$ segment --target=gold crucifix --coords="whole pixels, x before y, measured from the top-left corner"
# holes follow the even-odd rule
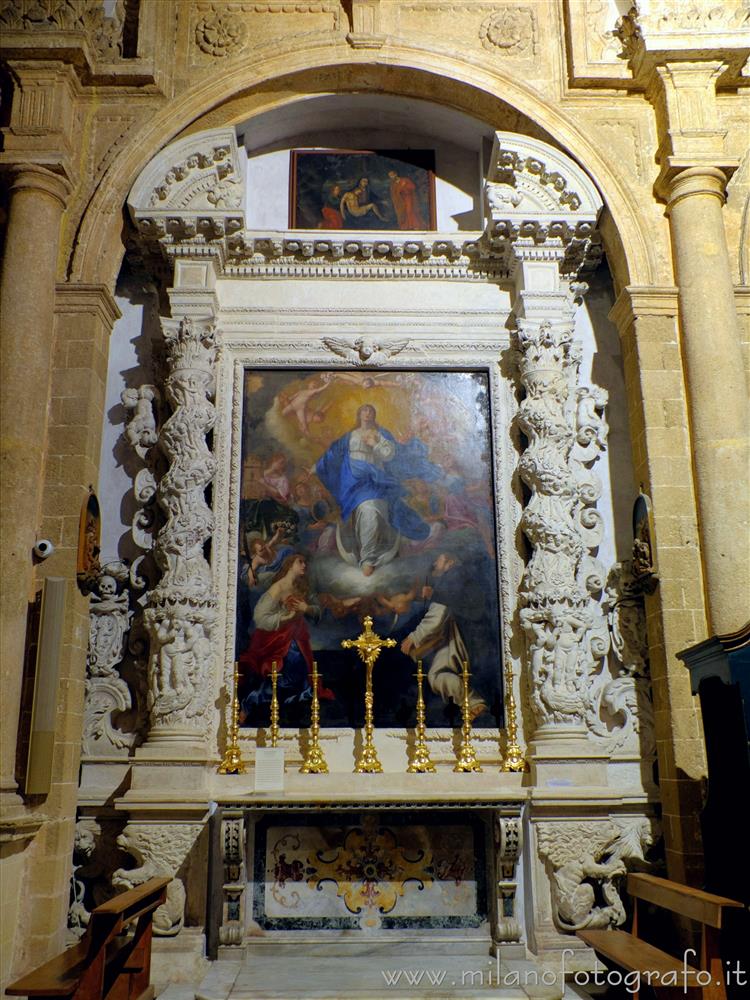
[[[344,649],[356,648],[360,657],[366,666],[365,717],[365,737],[363,747],[354,769],[354,773],[382,773],[382,766],[377,756],[373,740],[373,718],[374,700],[372,678],[372,673],[375,662],[380,654],[381,649],[394,647],[397,642],[393,639],[382,639],[372,631],[372,617],[366,616],[363,622],[364,630],[356,640],[344,640],[340,643]]]

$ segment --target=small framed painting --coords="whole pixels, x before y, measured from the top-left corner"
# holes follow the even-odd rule
[[[435,206],[435,154],[433,150],[295,150],[291,152],[290,171],[290,229],[404,231],[432,231],[436,229]]]

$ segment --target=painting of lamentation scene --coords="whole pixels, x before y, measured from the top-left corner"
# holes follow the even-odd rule
[[[488,384],[486,372],[246,370],[244,384],[236,651],[240,674],[240,722],[247,726],[266,726],[269,718],[272,662],[277,664],[281,725],[307,725],[310,713],[312,662],[318,661],[321,725],[361,727],[364,713],[364,668],[354,652],[341,649],[341,641],[359,635],[365,615],[372,616],[377,634],[395,639],[396,647],[382,651],[374,672],[375,726],[414,726],[416,661],[423,660],[427,726],[459,726],[462,694],[461,663],[470,662],[470,709],[477,726],[501,725],[501,657]]]
[[[434,171],[435,163],[434,150],[355,151],[337,150],[298,150],[291,153],[290,228],[333,230],[349,229],[368,230],[430,231],[435,229]]]

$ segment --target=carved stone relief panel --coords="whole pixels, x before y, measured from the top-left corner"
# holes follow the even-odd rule
[[[277,0],[269,2],[228,2],[224,0],[194,3],[191,8],[192,41],[191,58],[193,65],[206,65],[239,57],[249,48],[291,35],[339,31],[341,16],[341,5],[333,0],[288,4]]]

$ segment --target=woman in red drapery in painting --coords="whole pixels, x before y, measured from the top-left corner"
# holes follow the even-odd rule
[[[246,651],[239,657],[240,689],[240,722],[244,722],[253,706],[270,703],[272,662],[276,662],[278,673],[278,695],[281,705],[293,708],[311,699],[310,675],[312,671],[313,655],[309,632],[305,618],[319,618],[321,613],[318,603],[310,594],[306,574],[307,564],[304,556],[294,553],[286,558],[266,591],[255,606],[253,618],[256,627]],[[332,700],[333,693],[321,685],[318,691],[319,697]]]
[[[341,185],[337,183],[332,186],[329,192],[325,193],[321,212],[322,219],[318,224],[319,229],[343,229],[343,218],[340,210],[340,206],[342,195]]]
[[[391,170],[387,173],[390,180],[390,192],[399,230],[424,230],[426,226],[419,207],[416,185],[410,178],[400,176],[395,170]]]

